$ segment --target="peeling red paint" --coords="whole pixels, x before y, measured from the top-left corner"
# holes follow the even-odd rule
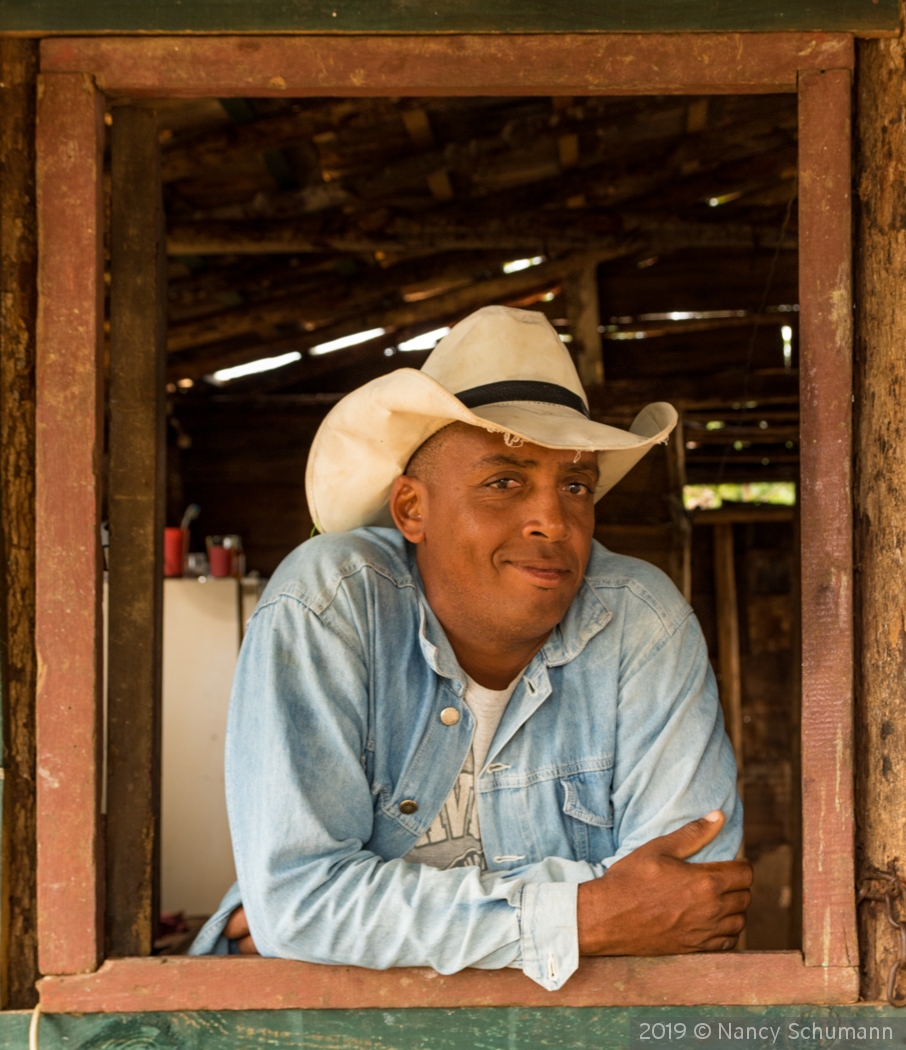
[[[851,446],[852,328],[850,161],[850,72],[845,70],[803,72],[799,81],[801,449],[802,627],[802,732],[804,916],[803,945],[807,964],[817,966],[852,966],[857,962],[853,863],[852,714],[853,638]]]
[[[103,111],[101,98],[81,74],[43,75],[37,115],[37,176],[39,287],[37,336],[36,557],[36,645],[40,671],[37,689],[37,824],[39,968],[46,973],[76,973],[94,970],[103,952],[102,893],[103,866],[99,849],[101,649],[100,642],[101,557],[99,527],[98,444],[101,438],[102,389],[102,157]]]
[[[408,1008],[507,1007],[557,1007],[798,1003],[821,1004],[854,1002],[858,994],[858,974],[856,968],[806,967],[799,952],[756,952],[644,958],[584,958],[579,969],[559,992],[547,992],[517,970],[486,971],[469,969],[445,977],[430,969],[404,968],[381,971],[248,957],[164,958],[109,960],[97,974],[73,977],[46,977],[39,984],[43,1012],[53,1013],[175,1010]]]
[[[853,67],[853,38],[844,34],[797,33],[687,34],[541,33],[425,36],[416,35],[149,37],[48,38],[42,41],[42,69],[57,72],[91,71],[104,91],[134,96],[246,96],[491,95],[686,94],[796,91],[798,70]]]

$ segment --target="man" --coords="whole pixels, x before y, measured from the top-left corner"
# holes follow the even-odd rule
[[[628,433],[592,421],[571,358],[547,320],[538,313],[488,306],[463,321],[436,347],[421,371],[402,369],[344,397],[325,419],[312,445],[306,478],[309,506],[322,535],[301,546],[279,567],[252,619],[237,669],[227,740],[227,794],[238,881],[192,947],[195,953],[234,951],[377,968],[424,964],[440,971],[517,966],[548,990],[562,987],[584,954],[662,954],[732,948],[743,927],[751,874],[746,861],[734,861],[742,834],[734,765],[701,632],[691,610],[665,576],[647,563],[612,554],[593,541],[594,505],[677,421],[670,405],[649,405]]]

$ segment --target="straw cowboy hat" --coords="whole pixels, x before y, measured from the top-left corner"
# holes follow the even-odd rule
[[[675,409],[665,402],[653,403],[641,411],[627,431],[590,420],[587,398],[569,353],[548,320],[541,313],[490,305],[463,319],[438,343],[420,370],[403,368],[373,380],[345,396],[327,415],[314,438],[306,469],[306,490],[311,517],[320,532],[338,532],[369,525],[392,525],[388,507],[390,488],[421,444],[449,423],[457,421],[501,433],[508,444],[532,443],[544,447],[597,452],[600,472],[595,500],[612,488],[655,443],[665,441],[678,420]]]

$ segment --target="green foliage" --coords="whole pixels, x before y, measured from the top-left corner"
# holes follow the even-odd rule
[[[684,487],[684,505],[687,510],[717,509],[725,502],[767,504],[793,506],[796,502],[796,486],[794,482],[752,482],[750,483],[726,483],[711,485],[688,485]]]

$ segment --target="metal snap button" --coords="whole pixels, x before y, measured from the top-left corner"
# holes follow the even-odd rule
[[[414,814],[418,809],[418,804],[413,799],[404,799],[399,804],[399,808],[400,812],[407,815]]]
[[[454,707],[445,707],[440,714],[440,719],[445,726],[452,726],[457,724],[460,719],[460,712]]]

